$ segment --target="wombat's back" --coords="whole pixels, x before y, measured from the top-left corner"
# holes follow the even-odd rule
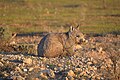
[[[67,55],[65,54],[70,55],[74,55],[75,53],[75,52],[74,48],[76,44],[82,44],[80,43],[85,41],[84,39],[84,35],[79,31],[79,27],[78,26],[76,27],[75,28],[71,26],[68,32],[64,33],[51,33],[47,35],[43,38],[38,46],[38,52],[39,56],[52,57],[54,57],[62,55]]]
[[[56,57],[62,54],[63,54],[63,45],[61,39],[62,41],[61,37],[62,39],[62,34],[56,33],[51,33],[49,34],[44,37],[43,38],[38,45],[38,54],[39,56],[52,57]]]

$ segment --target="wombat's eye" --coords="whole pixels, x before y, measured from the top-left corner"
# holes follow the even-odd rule
[[[75,36],[78,37],[80,37],[80,35]]]

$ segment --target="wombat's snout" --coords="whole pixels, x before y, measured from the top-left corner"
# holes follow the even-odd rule
[[[85,42],[85,39],[83,38],[79,40],[81,41],[79,42]]]
[[[83,38],[81,39],[80,39],[78,44],[85,43],[89,42],[85,39]]]

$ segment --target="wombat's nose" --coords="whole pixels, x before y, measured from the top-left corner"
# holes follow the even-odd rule
[[[83,38],[81,40],[80,38],[80,43],[87,43],[89,41]]]
[[[79,40],[81,41],[79,42],[85,42],[85,39],[83,38]]]

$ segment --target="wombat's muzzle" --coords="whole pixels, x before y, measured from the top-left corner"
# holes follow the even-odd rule
[[[89,42],[85,39],[83,38],[79,40],[78,44],[86,43]]]

